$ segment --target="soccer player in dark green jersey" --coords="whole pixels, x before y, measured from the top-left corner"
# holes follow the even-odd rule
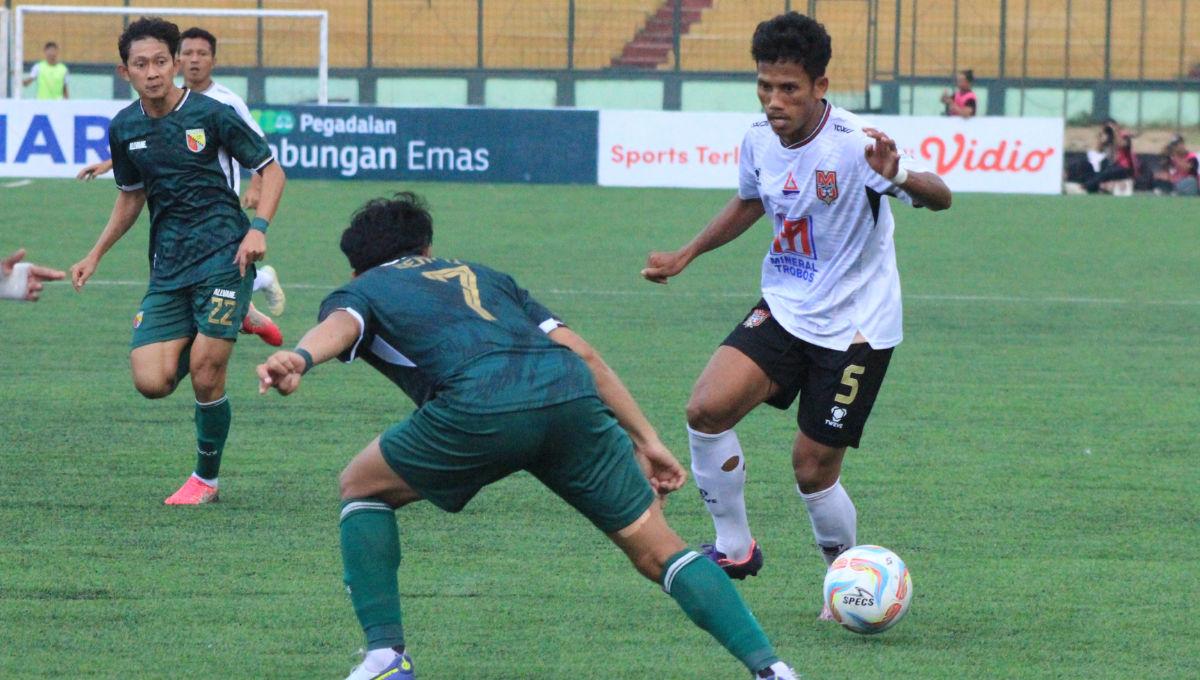
[[[687,474],[663,444],[629,392],[595,350],[506,275],[481,265],[431,256],[432,220],[421,199],[407,192],[392,200],[376,199],[357,211],[340,242],[354,272],[354,280],[327,296],[320,309],[320,323],[305,335],[295,350],[277,352],[257,368],[261,392],[293,393],[310,367],[336,357],[348,362],[360,357],[402,389],[418,406],[416,412],[369,443],[342,472],[340,531],[346,585],[367,640],[368,655],[347,680],[403,680],[415,677],[402,629],[397,574],[401,556],[394,510],[422,498],[449,512],[459,512],[481,488],[518,470],[526,470],[584,515],[626,553],[641,574],[659,584],[701,629],[705,629],[759,678],[793,678],[720,567],[689,549],[667,524],[656,496],[681,488]]]
[[[189,371],[196,400],[197,463],[194,474],[165,503],[179,506],[217,501],[217,477],[232,414],[225,392],[226,368],[250,298],[256,263],[266,254],[266,229],[278,206],[286,180],[264,139],[249,127],[230,106],[174,85],[180,34],[176,25],[158,18],[142,18],[129,25],[119,39],[120,73],[138,93],[139,99],[118,114],[110,124],[109,141],[115,180],[120,190],[112,214],[93,249],[70,269],[74,286],[79,291],[96,270],[102,257],[133,225],[145,205],[149,205],[151,225],[149,255],[151,272],[148,290],[133,321],[131,364],[134,386],[147,398],[161,398],[171,394]],[[262,193],[253,223],[246,217],[217,157],[220,149],[262,176]]]

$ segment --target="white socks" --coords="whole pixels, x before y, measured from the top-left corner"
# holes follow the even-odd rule
[[[253,291],[258,291],[273,284],[275,282],[275,278],[272,273],[271,270],[259,267],[257,271],[253,286]]]
[[[383,671],[390,664],[394,661],[398,654],[394,649],[388,647],[368,651],[364,657],[363,668],[369,672],[376,673]]]
[[[715,548],[735,563],[747,557],[751,549],[752,539],[748,525],[744,500],[745,462],[740,444],[734,431],[730,430],[717,434],[708,434],[695,431],[688,427],[691,465],[696,484],[708,510],[712,516],[716,534]]]
[[[820,549],[827,565],[831,564],[840,553],[856,545],[856,510],[851,500],[838,479],[830,488],[808,494],[800,492],[800,496],[805,503],[809,514],[816,543]]]

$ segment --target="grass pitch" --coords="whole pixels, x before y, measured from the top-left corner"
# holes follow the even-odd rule
[[[978,678],[1180,678],[1196,672],[1200,628],[1190,606],[1200,595],[1197,425],[1200,421],[1200,262],[1188,199],[963,196],[947,214],[896,208],[906,329],[860,449],[848,456],[843,480],[858,506],[860,540],[889,546],[906,559],[914,576],[915,600],[906,621],[879,637],[861,637],[815,621],[823,569],[788,469],[794,417],[763,406],[738,428],[750,462],[747,495],[753,530],[766,551],[766,570],[738,586],[784,657],[809,677]],[[100,678],[340,678],[354,663],[361,636],[342,587],[337,542],[336,472],[372,437],[411,410],[411,403],[365,365],[320,367],[289,399],[256,396],[252,369],[270,350],[254,338],[239,341],[228,386],[235,417],[222,472],[222,503],[204,508],[166,508],[160,503],[190,472],[194,449],[190,388],[153,403],[136,395],[127,372],[129,325],[145,287],[147,228],[144,220],[109,254],[83,295],[52,285],[38,305],[0,303],[0,678],[37,678],[69,672]],[[408,640],[422,678],[741,678],[744,672],[580,517],[526,475],[490,487],[457,517],[420,504],[399,512],[403,552],[401,589]],[[420,184],[435,210],[435,251],[507,270],[595,344],[623,377],[682,461],[688,457],[681,413],[692,383],[714,348],[757,298],[757,270],[769,229],[764,223],[662,288],[638,280],[646,251],[681,245],[725,202],[728,192]],[[312,324],[318,301],[349,274],[335,242],[353,207],[399,187],[384,184],[292,182],[268,240],[290,302],[280,322],[289,345]],[[112,206],[112,185],[43,180],[0,192],[0,251],[26,245],[33,260],[66,268],[90,248]],[[668,506],[669,521],[693,544],[711,538],[711,524],[689,484]]]

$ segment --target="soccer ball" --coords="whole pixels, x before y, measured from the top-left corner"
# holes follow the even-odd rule
[[[893,626],[905,615],[912,597],[912,581],[906,565],[896,554],[883,547],[871,545],[860,545],[843,552],[830,566],[824,581],[824,599],[835,620],[849,630],[864,634],[877,634]]]

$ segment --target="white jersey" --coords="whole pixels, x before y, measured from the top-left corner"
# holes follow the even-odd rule
[[[754,124],[744,137],[741,148],[739,198],[759,198],[775,230],[762,265],[762,294],[776,320],[794,336],[827,349],[846,350],[859,332],[875,349],[894,347],[902,340],[902,307],[893,240],[894,221],[885,195],[895,196],[912,205],[913,199],[871,168],[865,159],[864,148],[874,141],[861,131],[865,124],[858,116],[827,103],[821,123],[807,138],[789,148],[784,146],[766,119]],[[901,166],[911,171],[926,171],[908,156],[901,156]]]
[[[227,105],[233,108],[244,122],[253,130],[265,138],[264,132],[251,115],[247,105],[236,93],[224,86],[212,81],[208,89],[200,93]],[[234,192],[240,195],[241,167],[227,152],[222,146],[218,151],[218,159]]]

